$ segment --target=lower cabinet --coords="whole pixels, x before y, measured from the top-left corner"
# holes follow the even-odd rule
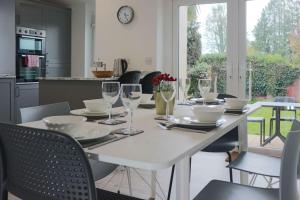
[[[0,91],[1,95],[0,102],[0,122],[9,123],[14,123],[15,121],[15,79],[13,78],[0,78]]]
[[[29,107],[39,106],[39,83],[17,83],[16,88],[16,105],[17,109],[16,110],[17,122],[19,123],[21,122],[20,113],[20,108],[24,108]]]

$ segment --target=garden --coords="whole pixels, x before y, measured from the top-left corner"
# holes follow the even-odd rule
[[[267,4],[260,14],[255,27],[248,31],[247,42],[247,50],[246,93],[254,104],[257,101],[273,101],[275,96],[286,96],[290,95],[288,91],[299,78],[300,72],[300,5],[290,0],[269,0]],[[217,76],[218,81],[217,84],[218,93],[226,93],[227,58],[226,54],[227,34],[227,9],[225,5],[219,4],[211,8],[209,14],[205,19],[199,20],[199,16],[201,16],[201,6],[190,6],[188,9],[188,26],[187,55],[188,75],[191,79],[191,87],[188,93],[192,96],[200,96],[197,85],[199,78],[204,78],[208,75],[211,77]],[[264,117],[266,120],[266,134],[269,134],[269,125],[272,114],[272,108],[262,108],[251,115],[254,117]],[[248,134],[258,134],[259,128],[257,124],[248,123]],[[282,122],[281,127],[283,135],[287,134],[291,126],[291,122]],[[293,115],[293,113],[283,111],[281,115],[288,116]],[[297,112],[297,118],[300,119],[300,112]]]

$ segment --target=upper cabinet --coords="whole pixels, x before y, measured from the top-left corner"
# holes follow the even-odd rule
[[[17,4],[16,9],[16,25],[19,26],[26,27],[34,29],[40,29],[40,30],[44,29],[44,25],[42,17],[43,15],[43,10],[42,6],[28,3],[22,2],[21,2]]]
[[[47,54],[48,52],[47,59],[50,64],[56,64],[60,63],[69,64],[71,59],[71,48],[70,50],[71,44],[71,14],[70,10],[55,8],[51,7],[47,7],[44,11],[44,16],[45,28],[47,32],[46,44]]]
[[[15,1],[13,0],[0,0],[0,54],[0,74],[4,74],[15,75],[15,42],[16,38],[15,37]]]

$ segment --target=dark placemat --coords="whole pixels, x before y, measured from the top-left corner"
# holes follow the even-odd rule
[[[110,133],[114,134],[125,135],[129,135],[129,134],[124,134],[123,131],[127,128],[122,128],[115,130]],[[130,136],[134,136],[145,132],[142,130],[136,130],[131,134],[130,134]]]
[[[146,109],[154,109],[155,108],[155,104],[141,104],[137,107],[141,108]]]
[[[209,132],[217,128],[219,126],[215,125],[217,126],[200,126],[194,125],[196,126],[191,125],[177,124],[176,123],[176,127],[181,128],[193,130],[197,130],[202,131]]]
[[[98,139],[86,141],[82,142],[84,141],[79,141],[79,142],[82,146],[83,148],[87,148],[92,146],[106,142],[117,138],[118,137],[112,134],[110,134],[108,135]]]
[[[243,110],[235,110],[237,111],[233,110],[226,110],[226,108],[224,113],[226,114],[241,115],[245,114],[248,110],[247,109]]]

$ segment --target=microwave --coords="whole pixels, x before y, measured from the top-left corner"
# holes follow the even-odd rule
[[[44,55],[46,50],[45,45],[46,31],[33,29],[22,27],[17,27],[16,32],[16,40],[17,54],[21,54],[40,55]]]

